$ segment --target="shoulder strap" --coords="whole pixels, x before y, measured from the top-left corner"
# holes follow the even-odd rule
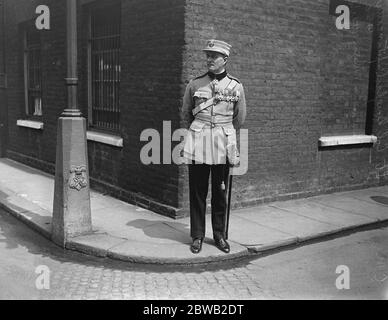
[[[239,82],[238,81],[232,78],[232,79],[226,88],[226,89],[231,90],[232,90],[237,86]],[[233,80],[235,80],[236,83],[233,82]]]
[[[231,74],[227,74],[228,77],[234,80],[239,83],[241,83],[239,79],[230,75]]]
[[[192,110],[192,112],[193,116],[194,116],[203,110],[213,105],[215,100],[214,97],[213,97],[202,103]]]

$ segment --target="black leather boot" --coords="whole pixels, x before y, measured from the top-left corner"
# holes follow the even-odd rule
[[[218,239],[214,239],[216,247],[222,251],[226,253],[229,253],[230,251],[230,247],[226,240],[224,238],[220,238]]]
[[[190,250],[191,248],[192,253],[197,254],[201,251],[202,247],[203,240],[199,238],[195,239],[194,239],[192,244],[191,245]]]

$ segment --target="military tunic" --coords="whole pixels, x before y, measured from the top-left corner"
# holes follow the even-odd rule
[[[225,220],[227,179],[229,174],[229,166],[226,153],[237,149],[236,142],[236,130],[243,124],[246,114],[246,106],[244,90],[240,81],[224,72],[223,74],[215,76],[209,73],[194,79],[187,85],[183,101],[183,117],[189,126],[189,130],[185,140],[183,156],[189,160],[189,174],[190,204],[190,217],[191,235],[193,239],[205,237],[205,224],[206,202],[209,184],[209,176],[211,176],[212,197],[211,202],[212,224],[214,239],[225,237]]]
[[[236,141],[236,130],[241,126],[245,119],[246,111],[246,106],[244,90],[242,85],[237,78],[226,75],[221,80],[213,79],[207,74],[206,74],[191,81],[187,86],[183,100],[183,113],[186,121],[190,123],[189,132],[186,138],[183,154],[185,158],[199,163],[214,164],[226,164],[226,160],[227,150],[237,150]],[[201,104],[205,107],[201,111]],[[197,112],[193,116],[193,110]],[[207,105],[206,102],[212,99]]]

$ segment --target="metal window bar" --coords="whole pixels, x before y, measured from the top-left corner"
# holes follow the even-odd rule
[[[119,131],[120,127],[120,103],[119,99],[120,79],[120,73],[121,69],[120,64],[120,11],[118,5],[110,8],[93,9],[91,19],[91,37],[90,41],[91,49],[91,68],[92,112],[92,126],[102,130],[115,131]]]

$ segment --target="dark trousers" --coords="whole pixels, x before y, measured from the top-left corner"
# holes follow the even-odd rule
[[[212,195],[211,202],[211,217],[213,233],[213,237],[216,238],[225,237],[225,224],[226,202],[226,193],[228,181],[229,169],[229,165],[225,164],[218,165],[196,164],[189,164],[190,210],[191,238],[205,238],[205,226],[206,200],[208,192],[209,180],[209,176],[211,172]],[[222,187],[222,181],[225,185],[225,191]]]

